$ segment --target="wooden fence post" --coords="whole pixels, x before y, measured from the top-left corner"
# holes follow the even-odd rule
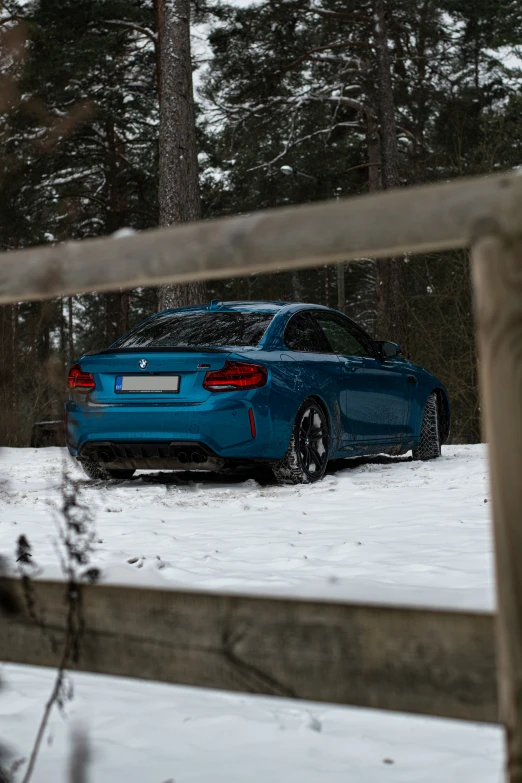
[[[490,476],[493,512],[498,610],[496,631],[497,641],[497,670],[499,694],[500,718],[506,729],[507,753],[507,772],[509,783],[522,783],[522,239],[503,236],[495,225],[485,223],[472,248],[473,271],[479,352],[479,364],[484,434],[489,446]]]

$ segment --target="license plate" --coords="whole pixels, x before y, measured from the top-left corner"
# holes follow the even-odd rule
[[[162,376],[146,375],[130,376],[116,376],[115,391],[119,393],[133,392],[138,393],[175,393],[179,392],[180,376]]]

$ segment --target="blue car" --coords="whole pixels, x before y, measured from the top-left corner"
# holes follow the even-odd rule
[[[334,309],[315,305],[278,302],[213,302],[159,313],[142,322],[107,349],[83,355],[70,370],[65,415],[67,443],[71,455],[79,460],[90,479],[129,478],[136,469],[230,471],[254,463],[266,463],[280,483],[311,483],[323,478],[329,460],[371,454],[403,454],[411,449],[416,460],[436,458],[449,433],[450,409],[446,388],[435,376],[402,357],[396,343],[375,341],[353,321]]]

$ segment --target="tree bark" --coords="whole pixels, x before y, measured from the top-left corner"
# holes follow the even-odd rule
[[[127,196],[124,178],[126,165],[125,144],[118,135],[114,118],[108,118],[105,125],[107,145],[106,171],[107,229],[111,234],[123,227],[127,210]],[[121,291],[105,294],[105,339],[107,344],[112,344],[120,335],[128,330],[128,318],[124,316],[128,301],[128,292]],[[124,106],[120,102],[119,111],[123,116]]]
[[[14,436],[15,426],[12,388],[14,384],[14,376],[10,373],[12,361],[15,355],[13,348],[13,305],[5,305],[0,307],[0,401],[1,405],[0,412],[0,444],[7,446],[14,445]]]
[[[366,139],[368,154],[368,184],[369,192],[376,192],[382,189],[381,166],[382,168],[380,137],[378,123],[371,110],[366,116]]]
[[[293,301],[297,302],[301,302],[303,299],[303,288],[300,275],[298,269],[292,272],[291,282],[292,286],[292,295]]]
[[[190,0],[156,0],[156,17],[160,26],[158,30],[160,61],[159,195],[160,225],[165,227],[181,223],[199,220],[201,216],[199,182],[190,44]],[[203,302],[206,297],[206,287],[202,282],[161,286],[159,294],[159,310]]]
[[[337,265],[337,308],[339,311],[344,313],[346,309],[345,275],[345,265],[341,263]]]
[[[73,312],[73,299],[70,295],[68,298],[68,359],[69,365],[73,364],[75,356],[74,337]]]
[[[388,46],[384,0],[373,0],[374,39],[377,61],[377,79],[378,111],[380,126],[380,151],[382,160],[381,173],[383,190],[400,187],[397,135],[391,68]],[[408,315],[405,294],[405,280],[406,266],[404,257],[376,261],[377,311],[377,330],[379,338],[393,340],[400,344],[404,354],[408,355]]]

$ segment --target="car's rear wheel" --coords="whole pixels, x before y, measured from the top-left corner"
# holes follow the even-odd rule
[[[284,484],[303,484],[312,483],[323,478],[327,467],[329,447],[329,429],[326,415],[321,405],[315,400],[310,398],[304,401],[297,413],[288,450],[284,457],[273,469],[274,475],[278,482]]]
[[[440,423],[437,396],[434,391],[428,398],[424,411],[422,423],[419,443],[417,447],[413,449],[412,453],[415,460],[428,460],[440,457],[441,453]]]
[[[92,460],[82,460],[81,465],[86,475],[91,479],[96,480],[125,479],[131,478],[136,471],[133,469],[109,469]]]

